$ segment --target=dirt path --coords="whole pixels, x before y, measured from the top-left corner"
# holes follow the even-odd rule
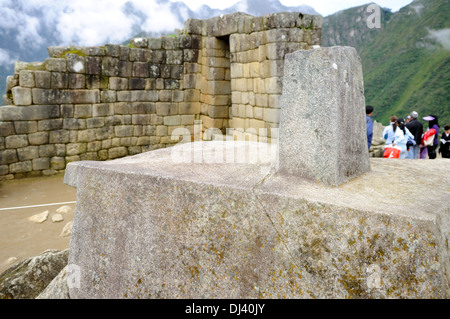
[[[36,256],[48,249],[65,249],[69,247],[70,237],[62,237],[61,233],[65,225],[73,219],[75,204],[63,204],[30,208],[8,209],[13,207],[31,206],[55,203],[72,202],[76,201],[76,189],[63,183],[63,174],[58,176],[20,179],[0,182],[0,274],[13,264],[27,258]],[[73,209],[67,214],[61,214],[65,220],[57,222],[52,222],[52,217],[61,206],[69,206]],[[48,219],[41,223],[35,223],[27,218],[45,211],[49,212]]]

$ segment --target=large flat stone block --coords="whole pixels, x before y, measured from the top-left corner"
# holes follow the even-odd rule
[[[372,159],[372,171],[341,186],[332,188],[301,177],[276,174],[266,168],[274,163],[275,155],[263,144],[228,141],[188,143],[107,162],[84,162],[70,163],[66,170],[65,182],[77,188],[77,203],[70,246],[69,266],[70,270],[70,298],[446,298],[450,297],[448,247],[450,206],[448,202],[449,162],[442,159],[433,161],[402,161]],[[429,177],[420,184],[410,182],[421,173]],[[402,171],[400,180],[392,171]]]
[[[281,101],[280,128],[279,171],[284,173],[302,176],[331,185],[338,185],[345,182],[370,170],[365,123],[365,103],[362,68],[360,59],[355,49],[350,47],[333,47],[308,50],[302,50],[286,55],[284,71],[283,90]]]

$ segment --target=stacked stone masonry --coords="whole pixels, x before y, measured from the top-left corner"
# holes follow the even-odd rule
[[[50,175],[63,171],[69,162],[83,160],[108,160],[199,139],[211,140],[225,134],[235,139],[250,137],[257,141],[276,142],[272,129],[278,127],[284,62],[285,54],[320,44],[322,17],[291,12],[274,14],[258,17],[237,13],[204,20],[188,19],[183,29],[176,34],[154,38],[134,38],[128,46],[110,44],[100,47],[48,47],[49,58],[41,63],[16,62],[14,75],[7,77],[7,89],[4,99],[6,106],[0,107],[0,180],[31,176]]]

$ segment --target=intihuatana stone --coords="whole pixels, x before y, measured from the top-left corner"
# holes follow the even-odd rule
[[[370,171],[369,156],[366,140],[364,87],[361,61],[355,49],[350,47],[333,47],[308,50],[302,50],[286,55],[283,85],[282,105],[280,119],[279,172],[301,176],[322,182],[331,185],[339,185],[366,172]]]

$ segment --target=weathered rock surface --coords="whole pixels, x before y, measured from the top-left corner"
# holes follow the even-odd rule
[[[69,291],[67,283],[67,265],[50,283],[37,297],[36,299],[70,299],[69,295]]]
[[[0,299],[33,299],[37,297],[61,271],[67,264],[68,258],[68,249],[62,251],[54,250],[47,250],[38,256],[24,260],[14,265],[1,274],[0,275]]]
[[[365,106],[363,76],[361,61],[355,49],[350,47],[340,47],[320,48],[309,50],[300,50],[286,55],[283,85],[282,105],[280,117],[279,160],[279,172],[300,176],[331,185],[338,185],[369,171],[370,169],[365,120]]]
[[[211,144],[223,148],[226,154],[240,154],[245,143],[234,147],[233,142],[199,142],[151,152],[107,162],[72,162],[66,171],[65,182],[76,187],[78,196],[70,247],[69,265],[80,267],[80,285],[69,289],[71,299],[82,298],[446,298],[450,297],[449,280],[449,251],[450,207],[448,201],[450,162],[443,159],[431,161],[370,159],[372,170],[338,187],[332,187],[296,176],[267,173],[259,163],[194,162]],[[193,146],[192,162],[173,163],[172,152],[188,151]],[[257,151],[265,148],[249,143],[250,148]],[[417,176],[428,176],[418,182]]]

